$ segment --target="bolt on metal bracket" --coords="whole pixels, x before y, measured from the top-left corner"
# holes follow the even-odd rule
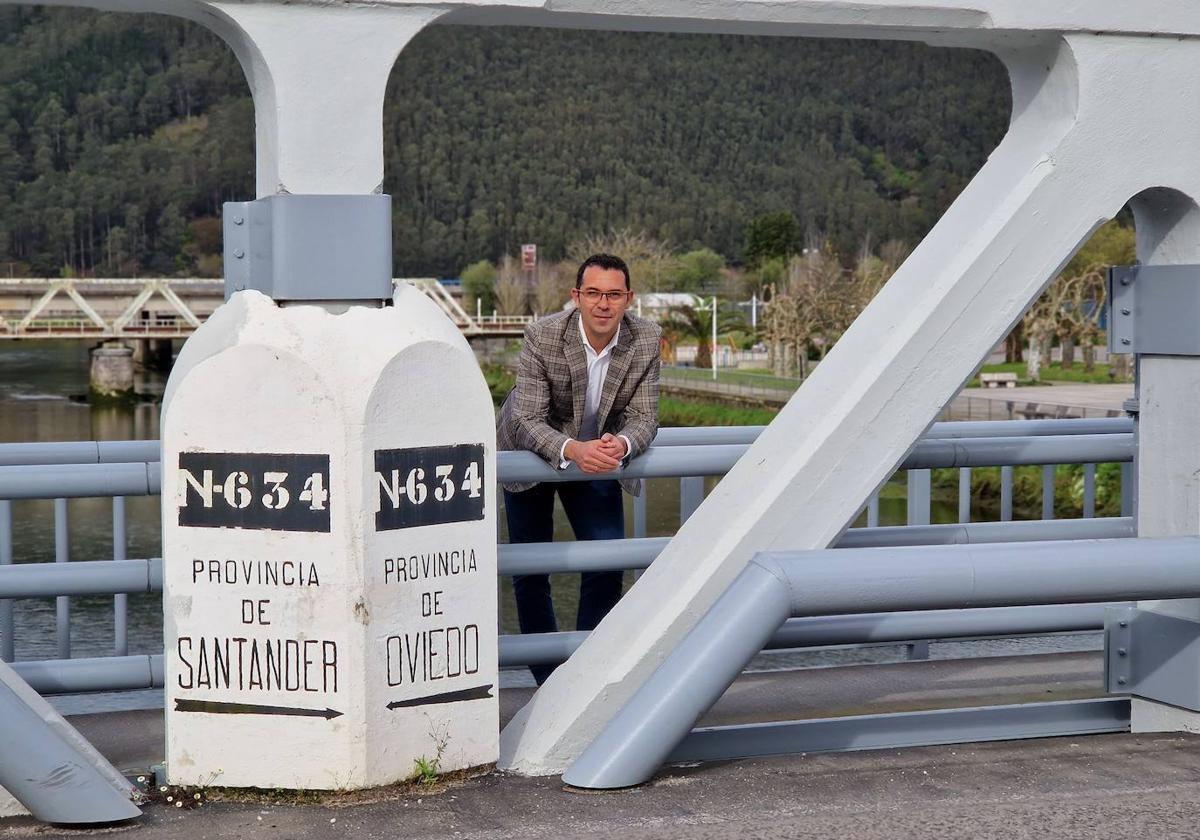
[[[1105,633],[1105,685],[1110,693],[1127,694],[1200,712],[1200,622],[1156,612],[1129,607],[1106,610]]]
[[[279,301],[347,301],[386,300],[392,298],[391,198],[387,195],[277,195],[249,202],[227,202],[223,209],[225,297],[246,289],[256,289]]]
[[[1114,353],[1197,356],[1200,352],[1200,265],[1163,265],[1159,266],[1114,266],[1109,269],[1107,279],[1108,351]]]

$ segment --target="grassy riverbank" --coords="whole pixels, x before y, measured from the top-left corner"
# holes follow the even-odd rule
[[[1108,364],[1097,363],[1091,372],[1085,371],[1081,362],[1077,362],[1071,369],[1064,369],[1058,362],[1042,367],[1039,380],[1027,380],[1027,366],[1024,362],[1008,363],[985,364],[981,369],[981,373],[1013,373],[1018,375],[1018,385],[1040,385],[1056,383],[1069,383],[1106,384],[1114,382],[1133,382],[1129,377],[1117,378]],[[966,387],[980,387],[979,378],[974,378]]]
[[[660,425],[666,427],[767,425],[777,412],[771,409],[738,407],[717,403],[662,397],[660,401]],[[482,369],[495,403],[498,408],[515,383],[515,375],[501,365],[483,365]]]

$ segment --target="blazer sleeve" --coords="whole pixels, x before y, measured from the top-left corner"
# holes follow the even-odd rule
[[[514,442],[518,448],[533,451],[557,469],[560,464],[560,452],[568,436],[548,424],[551,394],[549,378],[535,331],[535,324],[527,328],[518,364],[516,383],[513,394],[512,413],[512,429]]]
[[[660,367],[659,334],[657,327],[653,332],[652,348],[648,346],[643,356],[646,360],[641,378],[620,417],[617,426],[619,435],[625,435],[631,443],[632,447],[628,457],[632,457],[642,454],[651,444],[657,432],[659,408],[659,385]]]

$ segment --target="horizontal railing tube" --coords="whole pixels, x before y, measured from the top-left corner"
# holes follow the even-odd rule
[[[960,544],[990,542],[1012,542],[1055,539],[1093,539],[1132,537],[1136,528],[1131,517],[1107,517],[1098,519],[949,524],[921,526],[891,526],[852,529],[845,532],[836,545],[838,549],[894,546]],[[669,537],[608,540],[543,543],[503,544],[499,546],[499,570],[501,574],[544,574],[645,569],[669,543]]]
[[[956,421],[934,423],[924,438],[956,438],[1047,436],[1056,436],[1133,433],[1134,421],[1128,417],[1108,418],[1077,418],[1030,420]]]
[[[935,545],[1022,542],[1031,541],[1126,538],[1135,536],[1136,526],[1132,517],[1104,517],[1092,519],[1055,520],[1041,520],[947,524],[916,526],[884,526],[873,528],[856,528],[846,531],[834,547],[839,549]]]
[[[113,464],[68,464],[9,466],[0,466],[0,499],[31,499],[152,495],[161,491],[159,463],[134,462]]]
[[[1019,435],[1007,437],[927,437],[918,443],[899,469],[1067,463],[1131,462],[1134,446],[1131,432],[1099,434]],[[92,496],[143,495],[159,493],[161,485],[161,466],[158,460],[115,462],[110,460],[145,453],[147,442],[134,442],[122,449],[110,449],[108,444],[84,444],[95,448],[94,458],[110,459],[104,463],[51,463],[7,465],[0,458],[0,499],[63,498]],[[655,446],[623,468],[606,475],[624,478],[642,478],[725,474],[748,448],[749,442]],[[531,452],[498,452],[499,479],[506,482],[549,481],[556,482],[580,480],[587,477],[574,465],[565,470],[554,469]],[[697,440],[737,440],[746,434],[736,430],[707,432]],[[10,460],[32,459],[29,453],[13,452]],[[1040,421],[1018,421],[1022,426]],[[46,457],[53,460],[53,451],[47,450]],[[1046,421],[1065,424],[1075,421]],[[25,448],[36,444],[18,444]]]
[[[63,694],[105,691],[120,691],[159,688],[164,685],[163,654],[30,661],[13,663],[12,668],[39,694]]]
[[[693,475],[720,475],[728,471],[747,449],[748,445],[709,445],[705,446],[681,446],[653,447],[637,458],[631,460],[626,467],[602,475],[613,478],[640,478],[675,477]],[[497,467],[500,481],[508,483],[576,481],[594,479],[596,475],[585,474],[575,465],[559,471],[530,451],[503,451],[497,453]]]
[[[1136,448],[1133,433],[1119,434],[1061,435],[1013,437],[925,439],[920,441],[898,468],[902,470],[918,469],[1013,465],[1033,465],[1102,462],[1132,462]]]
[[[915,640],[939,640],[1038,635],[1054,633],[1100,630],[1104,627],[1104,609],[1127,606],[1127,601],[1102,604],[1077,604],[869,614],[791,618],[771,637],[764,650],[792,649],[829,646],[897,643]],[[501,667],[556,665],[566,661],[590,634],[586,630],[522,635],[502,635],[499,639],[499,663]]]
[[[158,440],[134,440],[130,441],[79,441],[0,444],[0,466],[102,463],[155,462],[160,460],[161,446]],[[1126,433],[1133,432],[1133,422],[1128,417],[1111,418],[1074,418],[1055,420],[960,421],[934,423],[924,438],[962,438]],[[660,428],[653,442],[653,446],[750,444],[767,428],[760,426],[673,427]]]
[[[84,595],[105,595],[156,591],[162,589],[162,562],[160,558],[56,563],[23,564],[0,567],[0,598],[27,598]]]
[[[0,466],[148,462],[160,461],[161,442],[154,440],[136,440],[132,441],[104,441],[13,443],[0,444]]]
[[[1009,544],[958,545],[840,550],[835,557],[826,551],[764,552],[750,561],[784,580],[791,592],[793,616],[825,615],[864,612],[950,609],[1041,604],[1152,600],[1200,596],[1200,537],[1024,542],[1017,551]]]
[[[922,439],[898,468],[903,470],[951,467],[1120,462],[1132,462],[1135,446],[1132,433],[1108,434],[940,439]],[[669,446],[653,447],[623,468],[603,475],[616,478],[677,477],[683,475],[717,475],[727,473],[748,448],[747,444],[716,444],[704,446]],[[555,469],[530,451],[506,451],[498,453],[498,471],[501,482],[559,482],[584,480],[596,476],[584,474],[575,464],[564,470]]]
[[[1052,420],[955,421],[935,423],[923,437],[929,439],[1094,434],[1132,433],[1133,420],[1125,417],[1111,418],[1076,418]],[[721,427],[674,427],[660,428],[653,442],[654,446],[729,444],[750,444],[761,434],[766,426],[725,426]]]
[[[894,643],[916,640],[941,640],[1009,636],[1023,636],[1067,632],[1098,630],[1103,629],[1105,608],[1126,606],[1128,602],[1111,602],[1100,604],[1076,604],[903,612],[791,618],[771,638],[768,649],[783,649],[855,644]]]

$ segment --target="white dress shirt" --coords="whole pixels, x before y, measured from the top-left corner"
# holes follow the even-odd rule
[[[598,353],[592,346],[588,339],[580,317],[579,328],[587,360],[587,384],[583,414],[580,425],[580,441],[596,440],[601,436],[598,427],[598,413],[601,397],[611,358],[611,352],[618,342],[620,334],[620,322],[611,340]],[[569,438],[563,445],[560,451],[560,469],[564,469],[571,463],[566,459],[565,451]],[[626,457],[631,450],[631,443],[625,435],[618,435],[624,441]]]

